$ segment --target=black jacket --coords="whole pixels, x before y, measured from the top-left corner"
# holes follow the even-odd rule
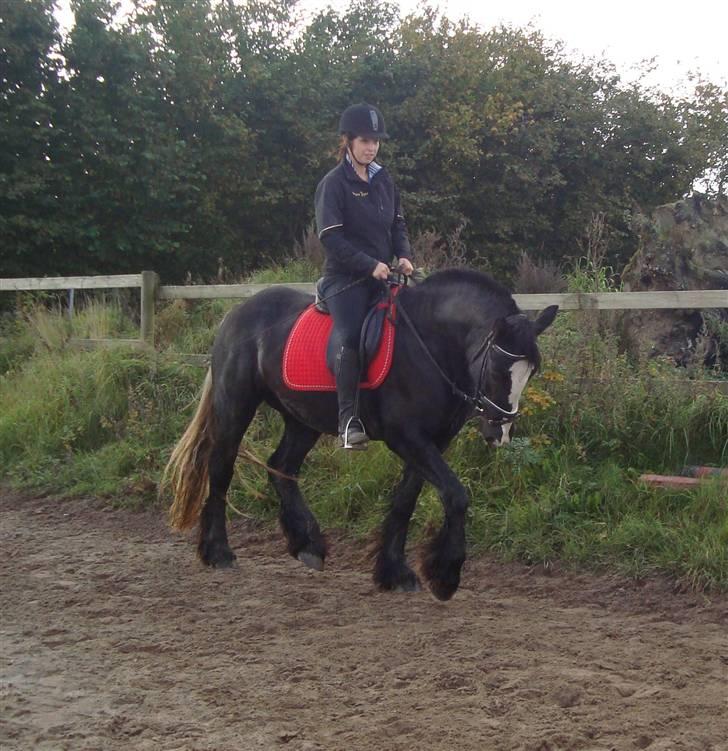
[[[345,159],[321,180],[315,192],[315,209],[318,234],[326,250],[325,275],[367,276],[371,274],[378,262],[390,263],[393,256],[411,258],[411,251],[406,226],[400,205],[399,193],[385,168],[375,165],[370,169],[370,182],[363,181]]]

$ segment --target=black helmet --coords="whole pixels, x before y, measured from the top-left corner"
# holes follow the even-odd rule
[[[383,116],[377,107],[364,103],[349,106],[342,114],[339,123],[339,134],[348,134],[365,138],[385,139],[389,137],[386,131]]]

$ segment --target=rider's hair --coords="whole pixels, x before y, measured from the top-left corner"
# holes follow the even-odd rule
[[[340,136],[339,143],[336,152],[337,161],[340,162],[344,160],[347,150],[351,143],[353,139],[350,134],[344,134]]]

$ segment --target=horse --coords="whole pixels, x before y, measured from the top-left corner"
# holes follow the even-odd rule
[[[373,579],[380,590],[411,592],[422,590],[420,579],[406,561],[405,546],[409,522],[425,480],[437,488],[444,510],[443,524],[427,545],[419,568],[437,599],[449,600],[457,590],[466,553],[465,527],[468,493],[442,455],[467,420],[478,414],[484,419],[481,431],[491,446],[508,443],[524,386],[541,364],[536,338],[553,322],[559,306],[546,307],[533,321],[520,311],[508,290],[486,274],[468,269],[450,269],[434,273],[416,285],[404,285],[397,296],[396,338],[390,372],[378,388],[360,393],[360,414],[370,439],[382,441],[403,461],[403,472],[393,492],[374,557]],[[199,525],[198,555],[209,567],[231,567],[236,558],[227,541],[226,498],[241,440],[260,405],[265,402],[280,413],[285,424],[282,439],[266,464],[269,479],[280,500],[279,520],[290,555],[313,569],[322,570],[327,553],[325,539],[299,488],[298,473],[304,460],[322,434],[337,434],[337,394],[297,391],[287,388],[282,375],[282,359],[287,338],[297,316],[313,303],[312,296],[285,286],[262,290],[227,313],[217,333],[197,410],[171,455],[161,483],[174,493],[169,522],[180,531]]]

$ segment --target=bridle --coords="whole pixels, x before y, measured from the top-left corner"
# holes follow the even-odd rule
[[[491,330],[476,351],[473,362],[483,353],[478,378],[473,394],[466,393],[444,372],[420,336],[409,316],[401,304],[396,307],[411,330],[415,338],[442,377],[451,388],[454,394],[470,404],[477,413],[485,415],[488,423],[492,425],[499,426],[512,422],[519,416],[519,410],[506,410],[488,397],[484,392],[484,380],[490,353],[495,351],[515,361],[528,358],[524,355],[518,355],[509,352],[494,342],[494,334]],[[487,413],[489,407],[499,413],[499,417],[490,417]]]
[[[483,355],[478,379],[474,395],[466,397],[472,402],[476,412],[482,414],[486,412],[486,406],[490,406],[500,413],[500,417],[496,418],[486,417],[489,424],[499,426],[513,421],[519,416],[519,410],[506,410],[487,397],[483,390],[483,385],[489,352],[496,351],[511,359],[515,362],[522,359],[527,359],[525,355],[513,354],[494,342],[494,335],[491,331],[485,338],[483,344],[479,347],[473,360],[476,359],[482,349]]]

